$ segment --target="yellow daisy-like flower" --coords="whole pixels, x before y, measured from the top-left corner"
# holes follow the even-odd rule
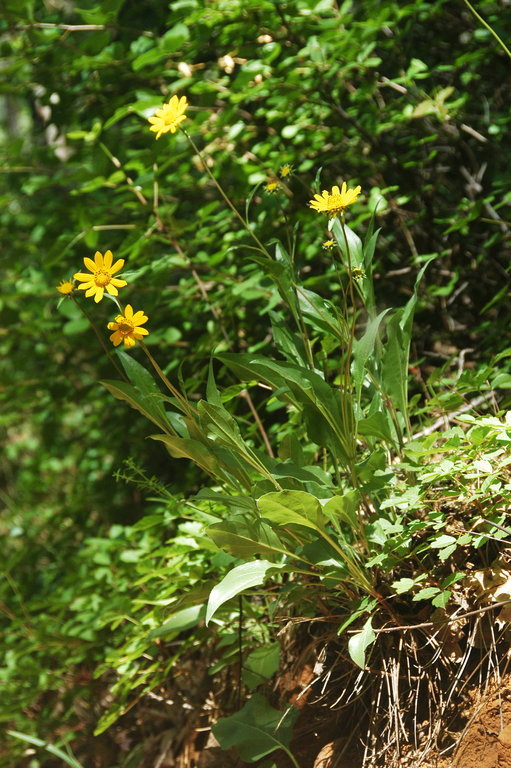
[[[330,217],[335,217],[342,213],[346,207],[354,203],[361,191],[360,185],[353,189],[348,189],[344,181],[340,190],[338,186],[333,187],[331,192],[324,190],[321,194],[315,194],[314,199],[309,202],[309,206],[319,212],[329,214]]]
[[[270,181],[272,182],[268,182],[265,186],[265,191],[270,194],[274,193],[279,189],[280,185],[278,181]]]
[[[286,163],[281,166],[279,170],[279,174],[281,178],[285,178],[291,176],[293,171],[293,167],[290,163]]]
[[[187,98],[183,95],[180,99],[174,94],[169,102],[157,110],[154,115],[148,118],[149,122],[152,123],[150,130],[156,132],[156,140],[164,133],[170,132],[175,133],[177,128],[182,121],[186,119],[185,111],[188,106]]]
[[[119,259],[112,265],[113,259],[112,252],[108,249],[103,256],[98,250],[95,254],[94,260],[84,257],[84,264],[91,273],[83,273],[79,272],[74,275],[74,278],[82,283],[77,287],[86,291],[85,295],[89,297],[93,296],[97,304],[103,297],[105,289],[111,295],[118,296],[118,288],[127,285],[127,281],[112,276],[123,267],[125,263],[123,259]]]
[[[133,312],[133,307],[129,304],[125,306],[124,314],[117,315],[114,321],[108,323],[108,329],[115,332],[110,335],[110,339],[116,347],[123,342],[125,346],[129,348],[134,346],[137,340],[140,340],[150,332],[141,326],[147,322],[148,318],[142,311]]]
[[[56,287],[57,291],[64,295],[68,295],[72,293],[74,289],[74,283],[70,280],[62,280]]]
[[[328,250],[332,249],[335,245],[335,241],[332,239],[328,239],[330,240],[327,240],[322,243],[322,247]]]

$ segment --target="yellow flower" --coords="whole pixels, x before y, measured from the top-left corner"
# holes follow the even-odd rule
[[[125,308],[124,313],[117,315],[114,321],[108,323],[108,329],[115,332],[110,335],[110,339],[116,347],[123,341],[126,348],[133,347],[137,340],[141,340],[144,336],[149,334],[149,331],[140,326],[146,323],[149,318],[141,311],[133,312],[132,306],[128,304]]]
[[[180,99],[174,94],[169,102],[157,110],[154,115],[148,118],[149,122],[152,123],[150,130],[156,132],[156,140],[164,133],[170,132],[175,133],[177,128],[182,121],[186,119],[185,111],[188,105],[187,98],[183,95]]]
[[[280,185],[278,181],[270,181],[272,182],[268,182],[265,186],[265,191],[270,194],[274,193],[275,192],[279,189]]]
[[[56,287],[57,291],[64,295],[68,295],[72,293],[74,289],[74,283],[70,280],[62,280]]]
[[[322,243],[322,247],[328,250],[332,249],[335,245],[335,241],[332,239],[328,239],[330,240],[327,240]]]
[[[358,268],[354,268],[351,273],[352,277],[355,279],[361,279],[365,277],[365,273],[362,269]]]
[[[289,163],[285,163],[280,167],[279,172],[280,177],[283,178],[290,177],[288,176],[292,175],[293,169],[292,165]]]
[[[314,199],[309,202],[310,207],[314,209],[318,212],[328,213],[332,218],[338,216],[348,206],[355,202],[361,190],[360,185],[353,189],[348,189],[344,181],[340,190],[338,186],[333,187],[330,193],[326,190],[319,194],[314,194]]]
[[[82,283],[78,288],[86,291],[85,295],[89,297],[93,296],[96,303],[102,300],[105,291],[114,296],[118,295],[118,288],[127,285],[127,281],[112,276],[124,266],[124,259],[119,259],[112,265],[113,257],[111,251],[107,250],[103,256],[99,251],[95,252],[94,260],[84,257],[84,264],[91,273],[83,273],[79,272],[74,275],[74,278]]]

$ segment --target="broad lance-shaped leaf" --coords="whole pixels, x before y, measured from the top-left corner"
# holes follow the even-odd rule
[[[257,505],[262,517],[282,526],[296,524],[316,530],[321,530],[323,523],[323,516],[321,504],[314,496],[302,491],[283,490],[279,492],[272,492],[264,495],[257,500]]]
[[[285,402],[291,402],[296,405],[303,415],[310,439],[320,445],[329,448],[346,462],[347,454],[346,447],[352,443],[352,431],[347,429],[340,404],[339,393],[333,390],[327,382],[317,373],[290,363],[276,361],[260,356],[248,354],[225,353],[215,356],[226,364],[242,381],[262,381],[277,391],[277,397]]]
[[[298,286],[297,293],[300,307],[304,318],[315,330],[319,330],[328,335],[334,337],[342,344],[347,343],[348,337],[348,332],[346,325],[340,313],[336,313],[335,306],[329,301],[321,297],[317,294],[300,286]]]
[[[419,271],[415,282],[414,293],[405,306],[397,310],[387,324],[387,342],[384,349],[382,372],[383,386],[403,415],[407,419],[408,397],[408,367],[412,327],[414,314],[417,301],[419,285],[426,269],[432,259],[429,259]]]
[[[216,612],[223,604],[237,595],[253,587],[262,585],[264,583],[268,570],[273,569],[280,569],[281,565],[269,562],[265,560],[258,560],[250,562],[244,563],[235,567],[223,578],[221,582],[214,587],[210,594],[206,612],[206,623],[207,625]]]
[[[226,481],[233,486],[235,478],[246,489],[251,488],[251,481],[233,452],[227,451],[220,446],[216,446],[214,442],[206,439],[202,441],[189,438],[184,438],[168,435],[160,434],[151,436],[152,439],[164,442],[172,456],[176,458],[186,458],[190,459],[215,479]]]
[[[228,520],[211,525],[207,530],[207,534],[217,546],[238,558],[249,558],[257,554],[269,556],[281,556],[295,557],[292,553],[288,552],[271,526],[261,520],[253,521],[239,515]]]
[[[7,734],[23,741],[45,750],[49,753],[57,757],[71,768],[83,768],[82,764],[72,756],[51,744],[31,735],[12,730],[6,730]]]
[[[408,349],[404,339],[401,324],[402,310],[398,310],[387,324],[387,340],[384,352],[382,368],[382,374],[383,384],[386,392],[403,415],[407,414],[408,360]]]
[[[201,604],[184,608],[178,611],[166,621],[163,625],[156,629],[151,631],[148,636],[149,639],[155,639],[163,636],[176,635],[197,625],[200,621],[204,619],[205,613],[205,605]]]
[[[118,399],[126,402],[134,409],[138,411],[148,419],[166,432],[172,429],[166,415],[162,416],[161,412],[161,408],[155,405],[154,399],[142,395],[138,389],[130,384],[122,381],[109,381],[105,380],[100,382],[106,389]]]
[[[367,363],[373,355],[380,325],[383,318],[390,310],[390,308],[381,312],[377,317],[370,320],[362,337],[355,341],[353,351],[353,361],[352,372],[356,395],[356,401],[360,404],[363,381],[365,376]]]
[[[265,681],[271,678],[279,668],[280,664],[281,649],[279,641],[263,645],[257,648],[246,657],[243,664],[243,670],[242,675],[243,681],[251,691],[258,687]]]
[[[278,749],[283,749],[290,758],[295,766],[299,766],[288,748],[292,737],[292,729],[300,711],[292,707],[284,713],[271,707],[265,697],[256,693],[250,699],[241,710],[229,717],[221,718],[212,728],[212,732],[224,750],[234,747],[243,761],[248,762],[255,762]]]
[[[334,235],[341,251],[345,268],[364,270],[364,263],[362,242],[358,235],[345,224],[342,226],[338,219],[336,218],[330,220],[329,227]]]
[[[373,644],[376,639],[376,635],[371,625],[371,616],[366,622],[362,630],[351,637],[348,643],[348,650],[351,658],[360,668],[365,669],[366,653],[368,647]]]

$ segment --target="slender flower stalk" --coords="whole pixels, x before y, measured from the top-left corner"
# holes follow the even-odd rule
[[[197,411],[183,396],[179,390],[173,385],[164,373],[150,352],[145,344],[141,340],[140,346],[148,358],[151,364],[159,377],[173,396],[177,399],[180,404],[183,411],[189,415],[196,415]]]
[[[494,37],[498,42],[509,57],[511,58],[511,50],[507,47],[502,39],[495,31],[476,10],[468,0],[464,0],[465,3],[470,10],[480,22]]]
[[[214,175],[209,168],[201,152],[191,137],[185,129],[181,128],[182,132],[186,137],[202,164],[206,172],[215,185],[224,200],[239,220],[248,233],[256,243],[259,249],[270,258],[272,257],[269,252],[249,226],[248,223],[239,212],[226,194]]]

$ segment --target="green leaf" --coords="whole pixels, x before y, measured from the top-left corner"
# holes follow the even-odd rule
[[[382,311],[379,315],[368,322],[366,329],[362,337],[355,341],[353,349],[353,366],[352,373],[356,396],[357,403],[360,403],[362,386],[366,370],[367,364],[373,354],[378,333],[381,322],[384,317],[390,310],[390,308]]]
[[[44,749],[51,754],[61,759],[65,763],[72,768],[84,768],[74,757],[69,755],[58,748],[36,737],[31,736],[27,734],[12,730],[6,730],[7,734],[25,742]]]
[[[333,390],[327,382],[317,373],[293,364],[276,361],[261,356],[246,354],[224,353],[215,356],[223,362],[242,380],[248,381],[261,380],[275,390],[277,397],[287,403],[292,402],[302,412],[310,439],[319,445],[329,447],[346,461],[347,447],[353,443],[353,435],[348,423],[350,419],[344,418],[340,403],[339,393]]]
[[[227,520],[210,526],[206,532],[217,546],[238,558],[248,558],[258,554],[275,557],[284,555],[293,558],[293,553],[288,552],[271,526],[261,520],[252,521],[242,517]]]
[[[329,301],[323,298],[311,291],[299,286],[297,290],[298,299],[303,318],[315,329],[321,331],[328,336],[333,336],[342,344],[347,343],[348,335],[348,331],[342,318],[339,313],[336,313],[334,305]]]
[[[163,423],[168,421],[164,406],[162,393],[149,371],[131,356],[122,351],[117,353],[127,375],[131,382],[136,388],[146,403],[146,407]]]
[[[289,745],[291,740],[293,725],[299,714],[298,710],[290,708],[284,713],[271,707],[264,696],[255,693],[241,710],[230,717],[222,718],[213,726],[212,732],[224,750],[234,747],[243,761],[250,762],[255,762],[277,749],[283,749],[290,757]],[[293,758],[293,765],[298,765]]]
[[[358,235],[345,224],[342,226],[338,218],[331,219],[331,230],[336,239],[342,254],[345,268],[350,270],[357,269],[364,270],[364,263],[362,242]]]
[[[322,528],[324,518],[320,502],[310,494],[302,491],[294,491],[284,490],[279,492],[272,492],[264,495],[257,500],[257,505],[261,516],[282,526],[296,524],[317,530]]]
[[[163,36],[160,41],[162,47],[165,52],[168,53],[174,52],[181,48],[184,43],[189,40],[190,34],[188,27],[182,23],[178,23],[168,30]]]
[[[132,63],[132,69],[136,72],[150,65],[155,64],[168,56],[168,52],[160,47],[156,46],[144,52],[135,58]]]
[[[386,393],[390,396],[394,404],[403,414],[407,413],[408,358],[408,348],[404,340],[401,322],[403,310],[397,310],[387,324],[387,340],[384,351],[382,367],[382,379]]]
[[[203,604],[185,608],[177,612],[160,627],[150,632],[148,636],[150,640],[164,636],[172,635],[176,635],[197,625],[205,616],[206,606]]]
[[[236,462],[236,456],[223,450],[220,446],[216,446],[214,442],[206,439],[202,441],[195,439],[161,434],[151,436],[151,439],[163,441],[172,457],[179,458],[187,458],[191,460],[214,478],[226,481],[232,486],[234,478],[244,487],[248,489],[252,486],[250,479],[240,462]]]
[[[218,609],[226,602],[241,593],[255,586],[259,586],[264,583],[266,576],[268,570],[283,567],[265,560],[256,560],[256,561],[244,563],[235,567],[212,590],[209,597],[206,614],[206,626]]]
[[[277,641],[257,648],[248,655],[244,661],[242,679],[251,692],[265,681],[271,678],[275,672],[279,669],[280,663],[280,645]]]
[[[348,650],[351,658],[361,669],[365,669],[366,649],[376,641],[376,635],[371,625],[371,616],[366,622],[362,630],[351,637],[348,644]]]
[[[130,384],[122,381],[110,381],[104,380],[99,382],[118,399],[126,402],[134,409],[138,411],[148,419],[165,431],[169,431],[169,423],[166,417],[164,419],[161,414],[161,408],[155,406],[155,401],[141,394],[139,390]]]
[[[437,587],[426,587],[417,592],[412,599],[415,602],[429,599],[437,595],[442,591]]]

